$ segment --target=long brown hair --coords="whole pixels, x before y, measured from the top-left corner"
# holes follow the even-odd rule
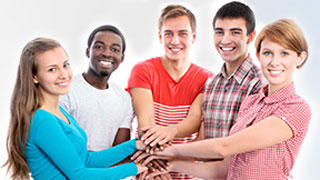
[[[57,47],[62,47],[59,43],[51,39],[43,38],[38,38],[29,42],[23,49],[20,57],[20,61],[18,69],[16,81],[11,99],[10,112],[10,120],[8,133],[6,146],[7,146],[8,155],[8,159],[4,165],[4,166],[8,165],[8,172],[11,171],[11,178],[16,179],[30,179],[29,173],[30,171],[27,164],[24,154],[26,144],[28,137],[29,132],[30,122],[34,113],[41,105],[41,100],[42,98],[37,84],[34,83],[33,78],[37,71],[37,55],[38,55],[46,51],[51,50]]]

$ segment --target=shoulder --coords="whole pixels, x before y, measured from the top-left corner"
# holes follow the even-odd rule
[[[56,120],[56,116],[44,110],[40,109],[38,109],[34,114],[31,120],[30,129],[30,133],[33,134],[38,134],[36,133],[39,129],[40,128],[49,128],[53,126],[54,125],[58,125],[58,121]]]
[[[139,62],[135,65],[134,64],[134,69],[139,68],[146,68],[155,67],[161,62],[161,58],[159,57],[154,57],[156,58],[151,58],[147,60]]]
[[[296,94],[295,94],[282,103],[279,107],[281,111],[285,112],[289,115],[291,115],[295,114],[298,116],[307,116],[307,117],[311,116],[311,109],[309,105],[303,98]]]
[[[192,62],[190,69],[191,71],[189,72],[195,75],[196,75],[201,78],[205,78],[206,80],[210,77],[214,75],[211,71],[208,70],[193,63]]]
[[[112,91],[121,97],[126,98],[131,98],[130,95],[125,89],[118,85],[112,82],[109,82],[109,87],[111,91]]]

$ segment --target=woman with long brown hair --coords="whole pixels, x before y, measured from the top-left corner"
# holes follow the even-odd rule
[[[12,96],[10,111],[11,115],[7,141],[8,159],[6,163],[13,179],[29,179],[31,175],[35,179],[119,179],[138,174],[147,169],[139,164],[130,163],[124,164],[110,168],[105,168],[120,161],[137,150],[143,150],[145,147],[141,141],[135,139],[106,150],[95,152],[90,152],[86,149],[87,137],[84,131],[70,115],[63,109],[59,105],[59,96],[68,93],[72,77],[72,73],[67,55],[65,51],[59,43],[51,39],[43,38],[38,38],[29,42],[24,48],[21,55],[16,82]]]

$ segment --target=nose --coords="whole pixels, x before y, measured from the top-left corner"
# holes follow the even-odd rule
[[[274,67],[277,67],[280,63],[280,58],[282,58],[278,55],[275,55],[271,57],[270,65]]]
[[[226,44],[230,43],[231,39],[231,35],[229,33],[225,33],[222,38],[221,41],[221,43]]]
[[[171,41],[171,44],[179,44],[180,42],[179,36],[177,34],[173,34]]]
[[[62,68],[60,71],[59,78],[64,80],[65,79],[69,78],[68,77],[68,70],[66,70]]]

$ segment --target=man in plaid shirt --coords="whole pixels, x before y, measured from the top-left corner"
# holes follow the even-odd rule
[[[257,93],[262,88],[261,74],[259,69],[254,65],[249,53],[248,52],[248,47],[255,37],[255,19],[253,11],[246,5],[240,2],[231,2],[221,7],[216,14],[213,20],[214,36],[214,43],[218,52],[224,61],[221,72],[216,75],[209,78],[205,85],[204,97],[202,107],[202,124],[200,136],[201,139],[224,137],[228,135],[230,130],[237,118],[239,109],[242,101],[249,95]]]

